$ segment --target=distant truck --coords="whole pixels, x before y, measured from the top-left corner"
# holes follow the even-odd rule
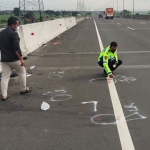
[[[112,8],[106,8],[105,13],[106,17],[105,15],[105,19],[113,19],[114,17],[114,9]]]

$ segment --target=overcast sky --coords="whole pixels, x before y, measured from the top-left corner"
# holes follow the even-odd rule
[[[49,9],[54,10],[76,10],[77,6],[77,0],[43,0],[44,2],[45,10]],[[90,10],[101,9],[103,10],[106,7],[110,6],[110,1],[111,1],[111,6],[113,6],[113,0],[89,0],[84,0],[85,4],[88,9],[88,11],[90,7]],[[0,0],[1,11],[2,10],[13,9],[14,7],[18,7],[19,5],[19,0]],[[150,0],[134,0],[135,2],[135,10],[150,10]],[[125,9],[132,10],[133,6],[133,0],[124,0],[125,2]],[[121,10],[122,10],[123,6],[123,0],[118,0],[118,9]],[[117,8],[117,0],[114,0],[114,6],[116,10]],[[27,1],[29,0],[25,0]]]

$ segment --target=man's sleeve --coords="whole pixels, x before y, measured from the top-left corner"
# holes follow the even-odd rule
[[[108,75],[112,74],[112,72],[109,67],[108,64],[108,57],[109,56],[105,55],[103,57],[103,65],[105,70],[107,74]]]
[[[1,32],[0,34],[0,52],[1,50]]]
[[[12,38],[12,42],[14,51],[17,52],[22,56],[22,53],[20,47],[20,40],[19,36],[17,32],[15,32]]]
[[[117,51],[116,49],[115,55],[116,63],[118,63],[118,56]]]
[[[107,54],[110,49],[110,46],[109,46],[104,50],[103,54],[104,52],[104,55],[108,55]]]

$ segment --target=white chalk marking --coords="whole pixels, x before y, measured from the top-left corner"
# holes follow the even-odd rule
[[[115,120],[114,122],[104,122],[101,118],[103,117],[101,116],[114,117],[114,118],[116,117],[112,114],[100,114],[98,115],[97,115],[91,118],[91,122],[98,125],[116,125],[116,124]],[[100,119],[99,118],[100,122],[94,121],[95,117],[96,119],[98,116]]]
[[[60,75],[59,75],[49,75],[48,78],[53,79],[60,79],[64,77]]]
[[[128,127],[127,122],[126,122],[124,114],[119,98],[115,85],[112,79],[112,82],[108,84],[109,89],[110,93],[110,95],[113,107],[116,120],[118,131],[119,135],[122,148],[122,150],[135,150],[133,143]],[[100,47],[101,52],[104,49],[100,35],[98,31],[98,30],[95,20],[94,21],[94,22],[97,34]],[[123,120],[124,120],[123,122],[119,120],[118,121],[118,117],[120,118],[124,118]]]
[[[135,29],[128,27],[127,28],[131,30],[135,30]]]
[[[131,105],[126,105],[123,107],[130,109],[133,109],[128,111],[138,111],[138,110],[137,106],[133,106],[134,104],[133,102]]]
[[[68,92],[64,90],[55,90],[56,93],[63,93],[61,94],[66,93]]]
[[[72,95],[64,94],[60,95],[57,95],[51,98],[51,101],[54,101],[52,102],[57,101],[66,101],[72,98]]]
[[[82,104],[91,104],[91,102],[94,106],[94,112],[98,111],[97,110],[97,106],[98,102],[96,101],[92,101],[88,102],[82,102]]]
[[[103,121],[103,119],[105,116],[108,117],[116,117],[112,114],[101,114],[97,115],[91,118],[91,122],[98,125],[117,125],[117,122],[113,121],[107,122],[108,121]],[[129,121],[142,120],[146,119],[147,117],[141,115],[137,112],[134,113],[129,115],[124,118],[122,118],[118,117],[117,120],[119,120],[121,122]],[[96,118],[98,118],[97,120],[96,122]],[[132,119],[127,119],[130,118]]]
[[[65,93],[67,93],[67,91],[63,90],[56,90],[53,92],[49,91],[43,94],[43,96],[50,96],[50,95],[54,96],[58,94],[60,95],[61,93],[61,95]]]
[[[130,115],[126,116],[126,118],[128,118],[132,116],[136,116],[135,115],[139,117],[137,117],[132,119],[128,119],[125,121],[130,121],[137,120],[146,119],[147,117],[141,115],[137,112],[134,113]]]
[[[138,80],[136,78],[132,77],[128,77],[124,76],[116,75],[114,79],[114,83],[117,83],[118,81],[123,82],[127,82],[128,83]]]

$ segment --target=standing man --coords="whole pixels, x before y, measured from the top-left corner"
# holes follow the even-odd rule
[[[22,54],[19,43],[20,43],[20,39],[17,32],[15,31],[18,29],[19,25],[19,21],[18,19],[14,17],[10,17],[8,20],[7,28],[0,32],[0,42],[1,58],[2,72],[1,87],[2,101],[6,101],[8,97],[7,93],[9,80],[10,80],[10,75],[12,74],[12,70],[15,69],[19,77],[21,91],[20,94],[24,94],[30,92],[31,90],[31,88],[27,88],[26,85],[26,74],[25,63],[23,59]]]
[[[119,58],[118,60],[117,47],[117,43],[115,42],[111,42],[110,46],[109,46],[103,50],[100,54],[98,58],[98,64],[102,67],[104,67],[104,76],[107,77],[107,76],[111,78],[114,78],[114,74],[113,72],[116,68],[122,64],[122,62]]]

